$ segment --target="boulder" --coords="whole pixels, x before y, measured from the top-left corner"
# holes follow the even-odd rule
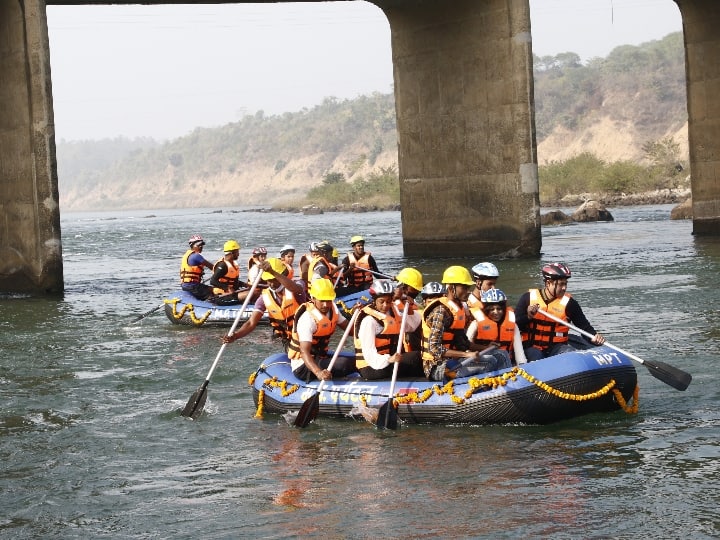
[[[555,210],[541,215],[541,225],[546,226],[555,225],[559,225],[567,223],[573,219],[560,210]]]
[[[302,207],[302,211],[304,215],[314,215],[323,214],[324,212],[322,209],[314,205],[310,205]]]
[[[687,219],[692,219],[692,199],[688,199],[683,202],[675,207],[671,210],[670,219],[674,220]]]
[[[613,217],[603,204],[594,200],[588,200],[583,203],[571,216],[573,220],[579,222],[602,221],[614,221]]]

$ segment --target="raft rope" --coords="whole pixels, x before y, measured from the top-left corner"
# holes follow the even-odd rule
[[[205,315],[199,318],[195,315],[193,303],[186,303],[179,312],[177,309],[177,305],[180,300],[179,298],[175,298],[171,299],[165,299],[163,303],[172,305],[172,315],[175,320],[180,320],[187,311],[193,324],[199,326],[203,324],[211,314],[212,310],[208,310]]]
[[[635,386],[632,398],[633,405],[629,406],[619,389],[615,387],[616,382],[613,378],[605,385],[597,391],[586,394],[572,394],[557,389],[537,379],[522,368],[514,367],[513,369],[499,376],[479,378],[471,377],[467,382],[469,389],[461,396],[455,396],[455,381],[451,380],[443,386],[436,385],[421,392],[414,392],[393,398],[392,405],[396,408],[401,404],[424,403],[434,394],[441,395],[447,394],[454,403],[462,404],[476,392],[493,389],[507,384],[508,380],[516,381],[518,375],[550,394],[561,399],[576,401],[587,401],[600,398],[612,391],[618,404],[622,410],[628,414],[637,414],[639,407],[639,385]],[[301,385],[295,384],[289,387],[287,381],[280,381],[274,376],[264,382],[263,386],[280,388],[282,396],[286,397],[299,389]],[[264,399],[264,388],[259,391],[258,406],[255,417],[262,418],[262,411]],[[250,376],[248,382],[252,386],[258,373],[265,370],[265,366],[261,366],[257,371]],[[359,394],[360,403],[367,406],[367,396],[375,394]]]

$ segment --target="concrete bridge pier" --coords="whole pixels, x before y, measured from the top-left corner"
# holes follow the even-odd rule
[[[538,256],[541,240],[534,113],[533,71],[528,0],[455,0],[451,3],[396,0],[372,0],[386,14],[391,28],[399,151],[399,165],[404,251],[406,255],[437,256],[511,254],[517,256]]]
[[[54,293],[63,291],[63,278],[58,187],[55,149],[49,50],[45,6],[45,2],[36,0],[0,1],[0,148],[0,289],[4,292],[35,292]]]
[[[717,0],[675,0],[682,14],[686,60],[686,73],[689,129],[688,131],[691,180],[693,223],[693,234],[703,236],[720,236],[720,7]]]

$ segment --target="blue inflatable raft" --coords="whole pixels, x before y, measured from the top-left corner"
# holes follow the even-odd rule
[[[174,324],[189,325],[199,327],[205,325],[222,325],[227,326],[232,325],[242,305],[217,305],[207,301],[200,300],[184,290],[177,290],[171,295],[164,299],[164,308],[167,318]],[[367,291],[360,292],[337,298],[336,303],[340,311],[346,318],[350,318],[350,313],[354,305],[358,302],[368,303],[371,298]],[[254,304],[249,304],[241,315],[240,323],[246,321],[251,315],[254,309]],[[264,313],[259,324],[269,324],[267,313]]]
[[[406,423],[469,424],[473,425],[515,423],[546,424],[591,413],[616,411],[622,408],[631,413],[637,402],[637,374],[630,357],[605,346],[558,355],[505,370],[466,378],[459,378],[443,383],[417,379],[399,379],[396,383],[394,397],[399,419]],[[251,378],[254,400],[259,412],[282,414],[299,410],[304,401],[315,394],[319,381],[307,383],[296,378],[292,373],[288,357],[283,352],[269,356]],[[387,401],[391,381],[365,381],[358,377],[326,382],[320,394],[319,416],[344,417],[360,410],[376,410]],[[353,356],[343,350],[340,355]]]

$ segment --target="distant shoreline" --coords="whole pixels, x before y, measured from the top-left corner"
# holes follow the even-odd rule
[[[541,209],[578,207],[588,200],[594,200],[607,207],[652,205],[665,204],[680,204],[691,197],[691,189],[667,189],[628,194],[610,194],[588,193],[567,195],[561,199],[553,201],[541,201]],[[333,205],[324,205],[320,203],[311,203],[303,206],[275,206],[268,208],[245,210],[246,211],[299,213],[307,215],[321,214],[327,212],[345,212],[360,213],[380,211],[401,211],[400,203],[393,203],[385,205],[365,205],[360,203]]]

